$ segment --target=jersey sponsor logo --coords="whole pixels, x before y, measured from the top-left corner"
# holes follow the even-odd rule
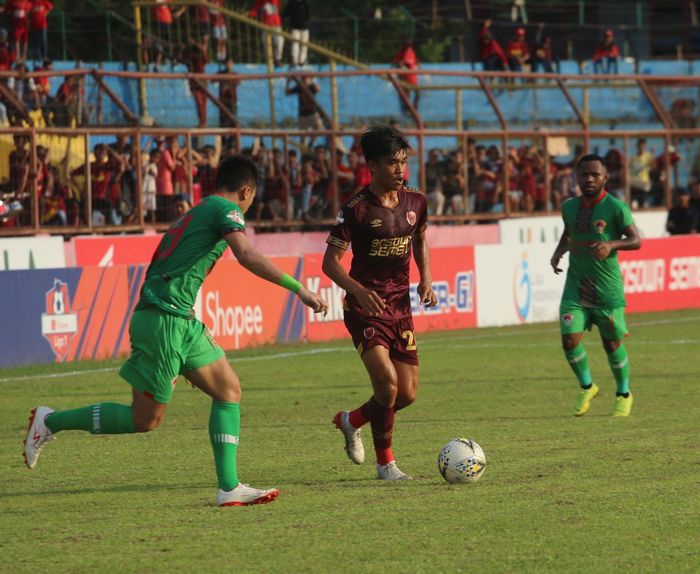
[[[403,256],[409,252],[410,247],[411,235],[377,239],[373,239],[368,254],[370,256],[382,257]]]
[[[573,323],[574,318],[572,314],[570,313],[565,313],[561,316],[561,320],[563,325],[568,327],[572,325]]]
[[[339,211],[337,215],[335,220],[335,224],[343,224],[344,222],[343,212],[341,211]]]
[[[416,213],[413,211],[408,211],[406,214],[406,218],[409,225],[415,225],[417,218]]]
[[[378,218],[374,218],[370,223],[370,225],[372,228],[376,228],[381,227],[382,223],[382,219]]]
[[[373,338],[375,334],[375,329],[372,327],[367,327],[363,330],[363,334],[364,338],[368,340]]]
[[[238,210],[233,210],[228,213],[226,217],[233,222],[242,226],[245,225],[244,217],[242,212]]]
[[[603,220],[597,220],[592,223],[594,224],[593,225],[594,229],[597,234],[601,234],[604,232],[606,225],[607,227],[607,222]]]
[[[54,287],[45,293],[46,313],[42,314],[41,322],[42,334],[47,340],[53,352],[61,363],[65,360],[70,343],[78,330],[78,314],[70,312],[71,308],[68,285],[58,279],[54,279]]]

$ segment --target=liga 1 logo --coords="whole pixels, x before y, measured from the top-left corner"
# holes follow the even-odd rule
[[[46,338],[59,361],[64,361],[71,341],[78,329],[77,313],[71,313],[70,297],[67,284],[55,278],[53,288],[46,292],[46,312],[42,314],[42,335]]]

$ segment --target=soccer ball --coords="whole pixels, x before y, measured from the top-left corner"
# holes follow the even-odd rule
[[[486,465],[486,461],[484,453],[482,449],[477,443],[470,439],[464,438],[456,438],[449,441],[442,449],[439,454],[437,462],[439,471],[443,478],[450,483],[476,482],[482,475]]]

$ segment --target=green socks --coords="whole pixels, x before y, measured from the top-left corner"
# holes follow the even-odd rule
[[[629,391],[629,379],[630,367],[627,350],[622,344],[613,352],[607,354],[610,367],[616,382],[618,395],[626,395]]]
[[[237,472],[236,454],[239,441],[240,417],[240,408],[239,403],[231,403],[219,401],[213,401],[209,421],[209,432],[214,456],[218,485],[221,490],[229,491],[236,487],[239,483]]]
[[[586,388],[592,384],[592,380],[589,368],[588,356],[583,343],[579,343],[573,350],[565,350],[565,356],[572,370],[576,376],[581,387]]]
[[[124,434],[136,432],[130,406],[116,403],[99,403],[91,406],[60,412],[55,412],[47,416],[45,420],[47,426],[52,433],[68,430],[81,430],[96,434]]]

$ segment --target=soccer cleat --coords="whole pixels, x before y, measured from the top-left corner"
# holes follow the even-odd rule
[[[633,397],[630,392],[628,397],[616,396],[616,398],[612,414],[612,416],[617,417],[625,417],[630,414],[633,402]]]
[[[25,462],[29,469],[33,469],[36,465],[41,450],[46,443],[55,438],[44,422],[46,417],[55,411],[47,406],[39,406],[32,410],[30,415],[28,428],[25,440],[24,456]]]
[[[216,502],[217,506],[245,506],[259,504],[264,504],[274,500],[279,496],[279,492],[276,488],[264,490],[252,488],[248,485],[240,482],[235,488],[229,491],[218,489],[217,493]]]
[[[333,420],[336,427],[344,434],[345,442],[345,451],[352,462],[356,464],[362,464],[365,460],[365,452],[361,437],[361,428],[355,429],[349,421],[349,411],[340,411],[335,416]]]
[[[395,461],[392,461],[385,465],[377,464],[377,470],[378,478],[382,480],[392,481],[395,480],[412,480],[412,477],[406,474],[399,469]]]
[[[581,389],[578,395],[575,407],[575,416],[581,416],[588,412],[590,405],[591,400],[599,394],[599,388],[594,383],[590,388],[586,389]]]

